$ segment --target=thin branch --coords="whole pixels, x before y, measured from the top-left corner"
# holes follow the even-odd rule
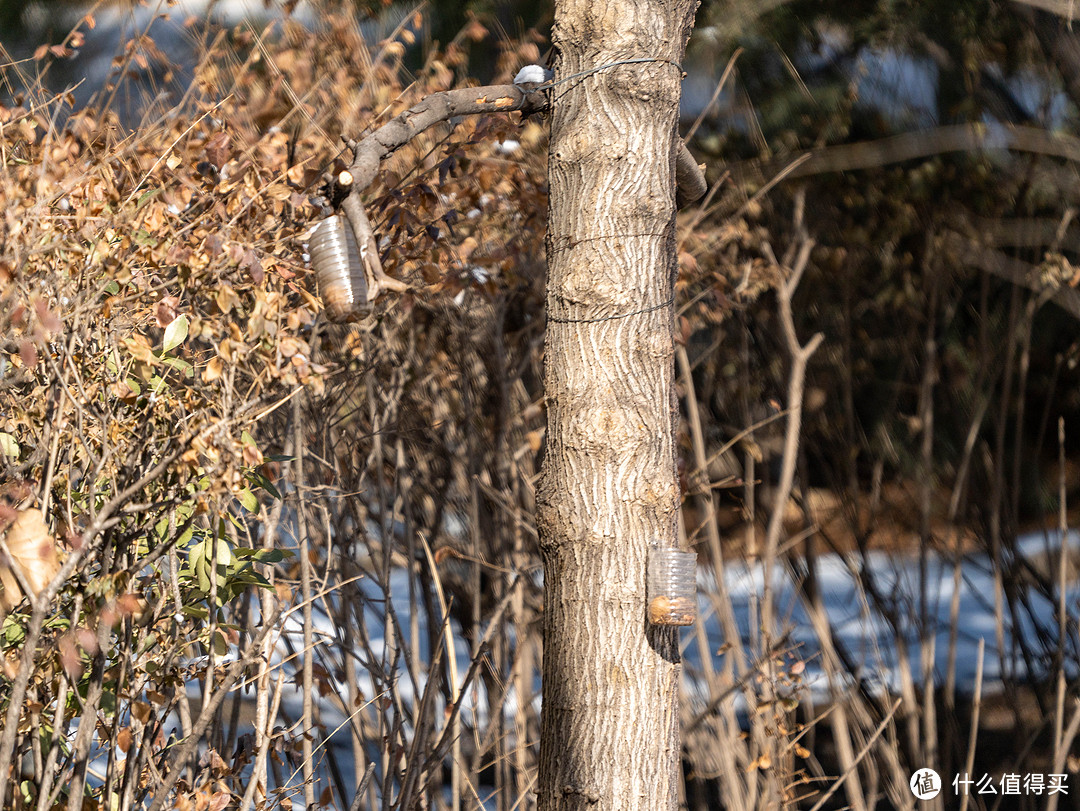
[[[805,194],[801,190],[796,199],[795,221],[797,240],[790,248],[798,250],[786,278],[781,282],[778,292],[779,311],[787,348],[792,360],[788,388],[788,406],[789,414],[784,443],[781,469],[776,498],[766,533],[766,552],[764,560],[765,578],[762,605],[762,625],[767,635],[772,633],[771,577],[774,560],[783,524],[783,514],[793,486],[801,428],[802,406],[806,369],[810,358],[824,339],[823,333],[816,333],[805,345],[801,344],[797,335],[792,310],[792,299],[808,263],[815,242],[806,234],[802,221]],[[764,249],[774,265],[780,266],[767,242]],[[788,250],[789,257],[794,250]]]
[[[981,708],[984,660],[985,638],[980,638],[977,652],[974,694],[972,701],[972,714],[970,725],[969,738],[965,764],[965,775],[973,773],[975,753],[978,739],[979,719]],[[966,811],[969,800],[969,794],[966,790],[961,798],[960,811]]]
[[[259,633],[248,645],[241,656],[230,664],[225,675],[214,694],[207,699],[187,739],[176,748],[170,760],[169,772],[148,811],[161,811],[169,801],[169,795],[183,773],[181,766],[188,761],[202,742],[202,736],[227,695],[248,666],[259,657],[264,638],[272,631],[276,629],[279,615],[264,618],[263,625]]]
[[[1028,288],[1061,308],[1074,317],[1080,319],[1080,290],[1063,283],[1054,284],[1041,273],[1040,267],[1019,260],[955,233],[949,233],[944,236],[944,247],[955,255],[959,262],[985,271],[1014,284]]]
[[[1065,134],[1054,134],[1033,126],[988,127],[980,124],[959,124],[912,132],[875,140],[820,148],[807,151],[795,159],[801,163],[785,175],[789,179],[827,173],[871,169],[915,159],[955,152],[1002,150],[1040,154],[1080,163],[1080,139]],[[749,160],[732,166],[731,171],[736,178],[774,174],[793,161],[789,155],[782,162]]]
[[[359,197],[375,180],[383,160],[433,125],[467,115],[519,112],[526,116],[547,111],[551,105],[546,84],[509,84],[450,90],[432,94],[359,141],[344,139],[354,156],[349,172],[352,182],[342,207],[354,234],[367,282],[369,303],[384,290],[403,292],[409,288],[406,284],[387,275],[382,267],[373,230]],[[676,160],[676,179],[679,204],[685,205],[700,199],[707,189],[703,173],[686,146],[680,140]]]
[[[548,105],[547,95],[540,92],[529,92],[513,84],[473,88],[463,88],[432,94],[365,137],[361,142],[345,139],[354,156],[350,170],[352,177],[351,189],[342,206],[354,234],[368,284],[368,301],[374,300],[382,290],[404,291],[408,286],[388,276],[382,268],[377,245],[371,225],[359,197],[375,180],[383,159],[435,124],[460,116],[518,111],[527,115],[545,110]]]
[[[350,806],[349,811],[359,811],[363,801],[363,795],[372,776],[375,768],[375,762],[370,762],[366,769],[363,777],[358,785],[354,798]]]
[[[860,763],[866,756],[877,740],[888,726],[903,700],[898,698],[894,702],[891,708],[867,742],[860,751],[853,762],[839,779],[832,784],[828,790],[811,809],[811,811],[819,811],[827,801],[845,782],[855,771]]]

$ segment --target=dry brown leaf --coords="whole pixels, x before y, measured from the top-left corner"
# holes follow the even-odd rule
[[[234,306],[239,302],[239,297],[230,285],[222,283],[219,287],[215,300],[219,308],[223,314],[229,313]]]
[[[5,539],[8,550],[16,563],[21,569],[32,592],[29,596],[33,598],[49,583],[60,567],[55,540],[50,534],[41,512],[36,509],[27,509],[19,512],[6,534]],[[5,578],[5,590],[7,585]]]
[[[261,465],[263,462],[263,456],[261,452],[256,446],[245,444],[242,449],[242,457],[244,464],[251,466]]]
[[[122,344],[135,360],[145,364],[152,364],[154,359],[151,345],[147,338],[140,334],[134,334],[130,336],[122,339]]]
[[[219,131],[208,141],[205,148],[208,159],[219,169],[225,164],[229,157],[231,144],[231,138],[228,133]]]
[[[208,362],[202,373],[202,377],[205,382],[211,382],[222,377],[223,371],[223,363],[220,357],[213,357]]]
[[[769,769],[772,765],[771,758],[768,753],[763,753],[746,768],[748,772],[754,771],[756,769],[764,771]]]
[[[58,644],[60,660],[60,664],[68,676],[73,679],[78,679],[81,675],[83,670],[81,653],[76,643],[75,635],[69,632],[61,637]]]
[[[544,435],[546,431],[545,429],[539,429],[528,432],[526,436],[529,448],[534,453],[538,453],[542,445]]]
[[[151,706],[145,702],[140,701],[136,701],[131,703],[131,714],[135,719],[144,724],[148,723],[151,715]]]
[[[174,321],[178,314],[179,300],[176,296],[166,296],[157,303],[155,310],[155,319],[158,327],[164,328]]]
[[[21,602],[22,594],[13,573],[0,564],[0,620],[12,609]]]
[[[49,333],[59,333],[62,329],[62,322],[55,312],[49,308],[45,302],[38,300],[35,304],[35,310],[42,327]]]
[[[33,369],[37,366],[38,360],[38,355],[33,343],[27,340],[22,340],[19,346],[19,357],[22,363],[25,368]]]

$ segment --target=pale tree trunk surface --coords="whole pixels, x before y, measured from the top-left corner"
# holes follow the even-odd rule
[[[538,800],[540,810],[579,809],[622,811],[676,809],[679,777],[678,668],[677,632],[649,627],[646,620],[645,569],[649,542],[675,545],[679,500],[673,443],[677,408],[673,385],[673,310],[669,304],[677,271],[675,216],[675,163],[682,60],[697,0],[565,0],[556,3],[554,34],[556,80],[614,62],[633,59],[659,60],[610,67],[554,86],[549,160],[548,319],[545,370],[549,430],[537,504],[545,577],[543,692]]]

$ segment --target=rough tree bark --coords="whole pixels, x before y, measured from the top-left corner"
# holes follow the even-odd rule
[[[538,794],[540,810],[579,809],[622,811],[676,809],[679,764],[677,635],[675,631],[646,624],[645,567],[650,540],[674,546],[679,499],[673,439],[677,408],[673,385],[673,287],[677,272],[675,202],[678,109],[682,60],[696,5],[695,0],[565,0],[556,4],[553,43],[556,55],[549,154],[548,317],[545,369],[548,416],[547,446],[538,496],[538,520],[545,571],[543,698]]]

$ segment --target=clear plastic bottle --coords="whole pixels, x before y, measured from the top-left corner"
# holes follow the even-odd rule
[[[342,215],[334,214],[321,222],[313,232],[310,242],[311,263],[330,320],[336,322],[350,321],[360,318],[370,310],[367,282],[352,229]]]
[[[665,626],[684,626],[694,624],[697,612],[696,585],[696,553],[655,545],[650,548],[647,567],[647,583],[648,617],[651,624]]]

